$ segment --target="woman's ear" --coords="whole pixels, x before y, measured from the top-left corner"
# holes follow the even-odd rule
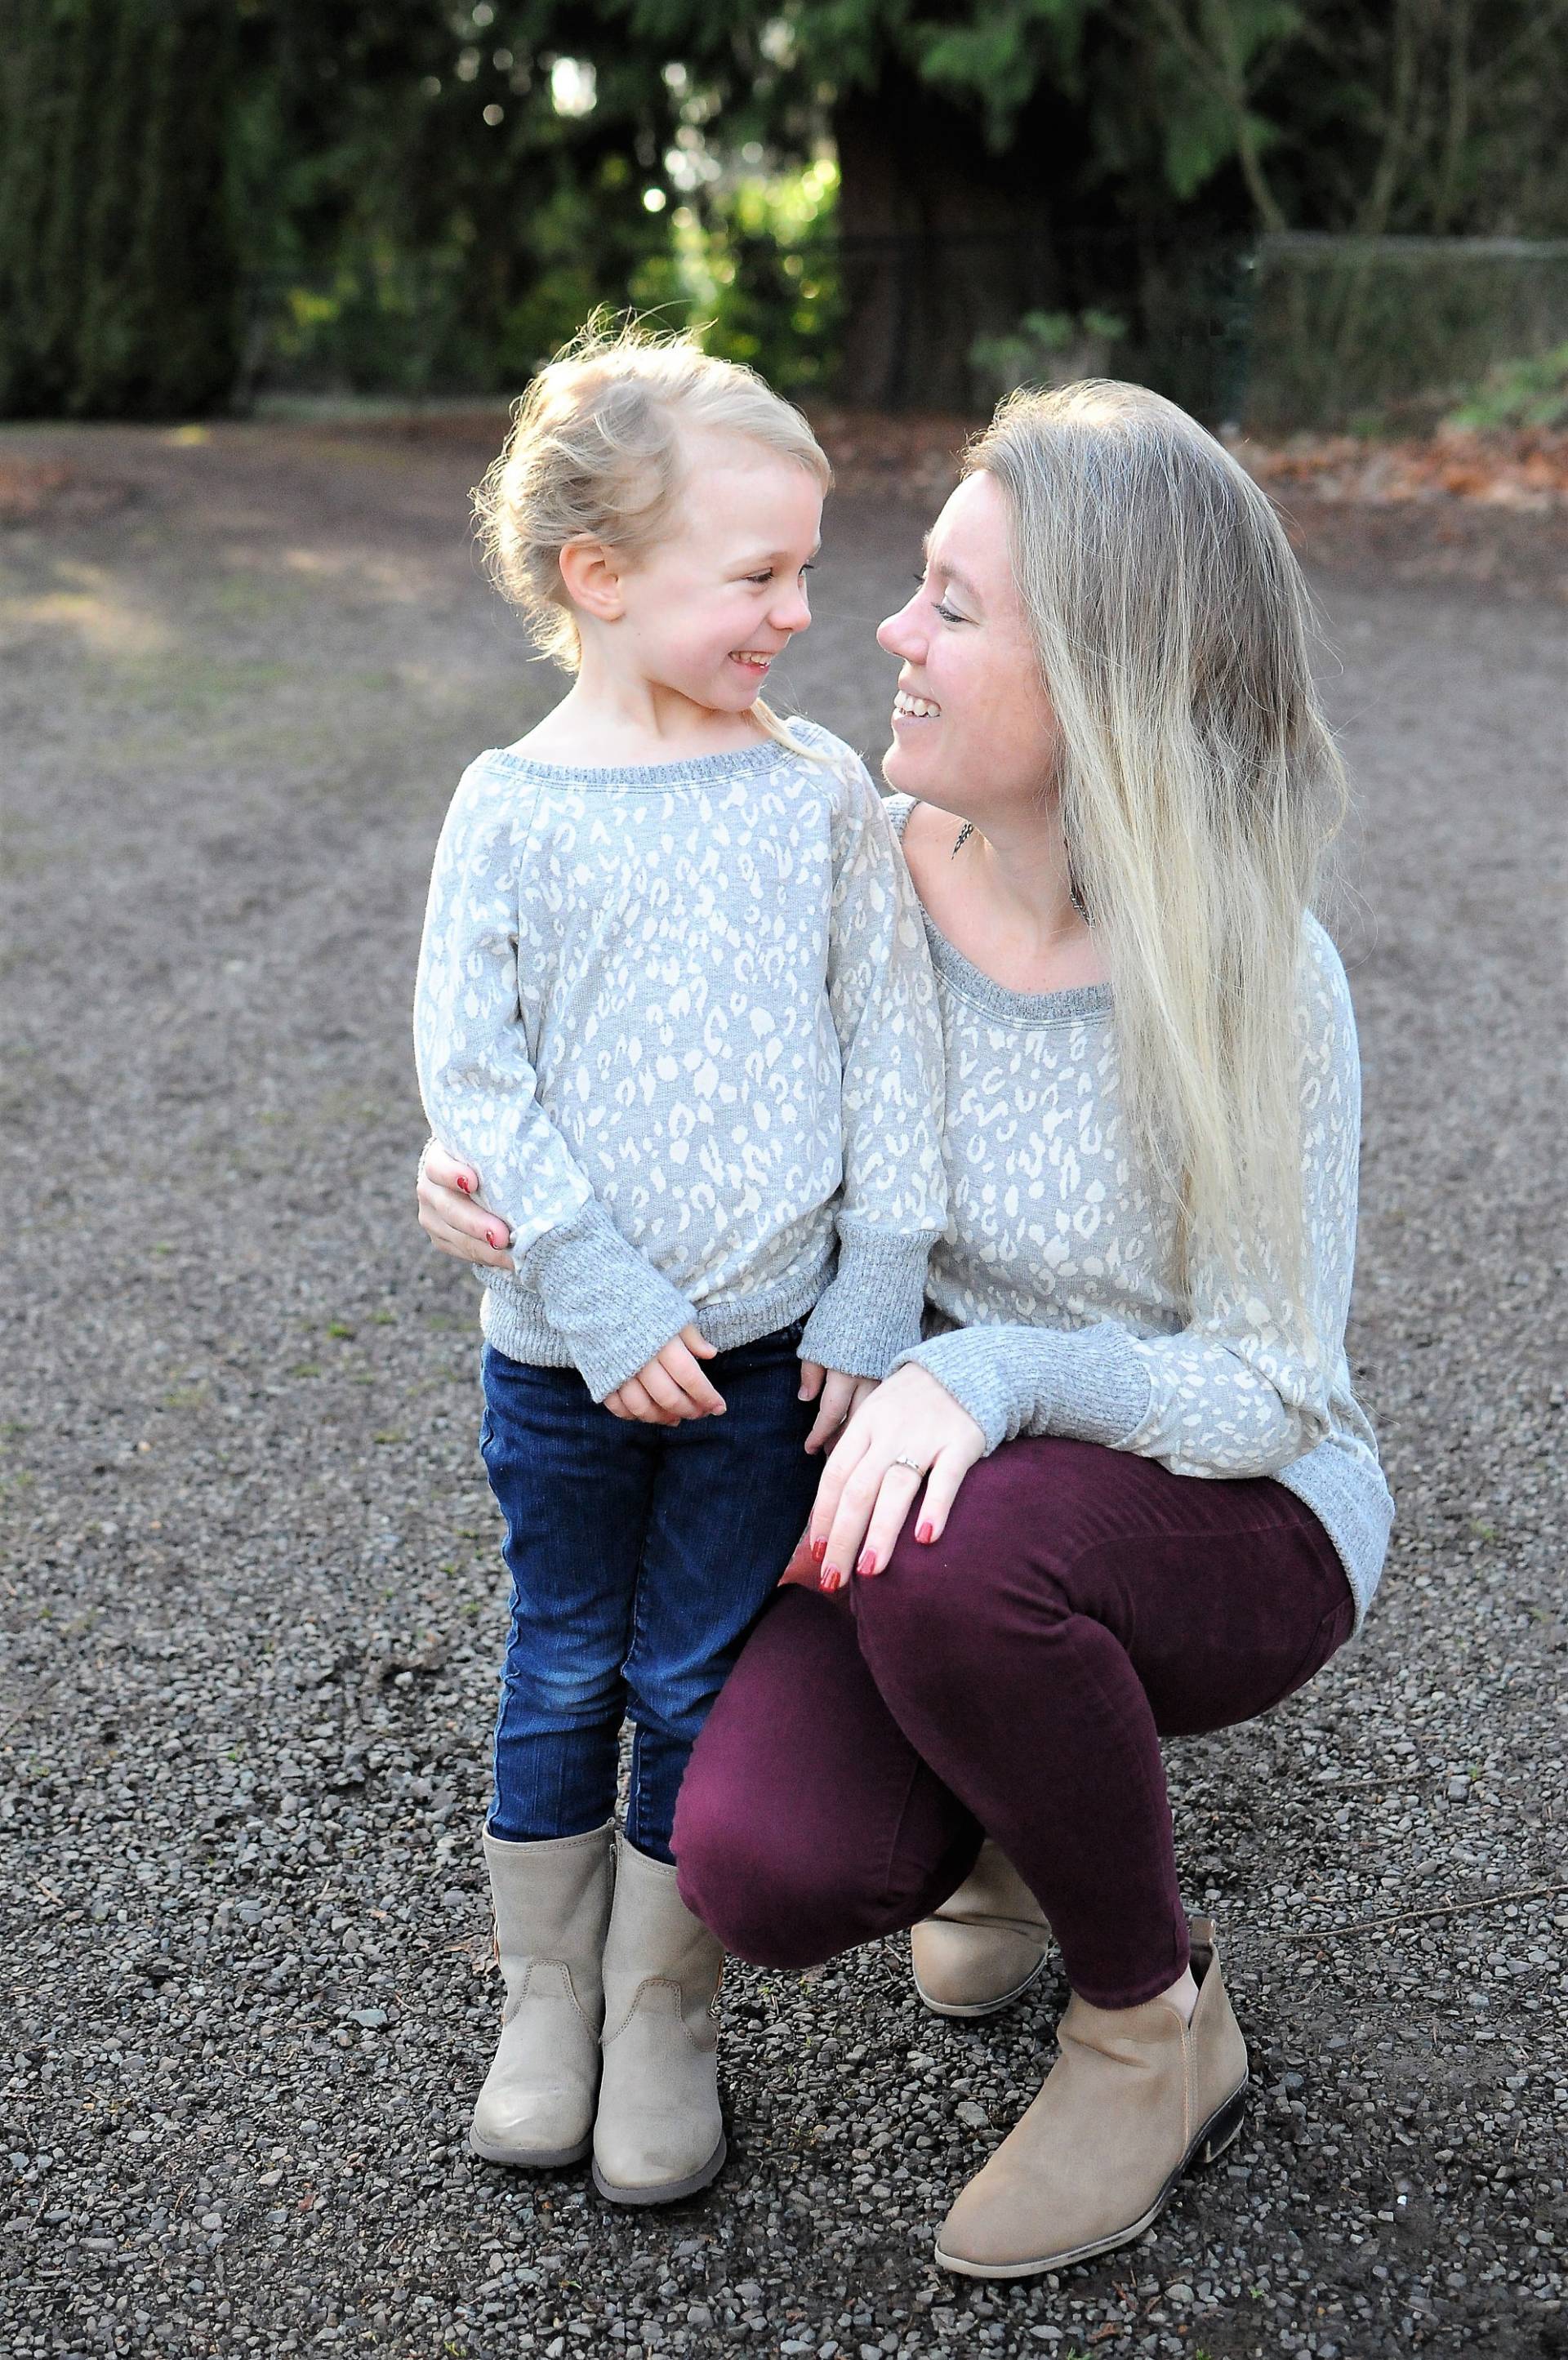
[[[584,536],[565,542],[560,552],[558,562],[564,586],[573,606],[603,623],[620,619],[625,609],[622,585],[623,554],[609,544]]]

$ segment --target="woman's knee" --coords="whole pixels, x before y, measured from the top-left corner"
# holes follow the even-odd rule
[[[1073,1612],[1052,1550],[1037,1521],[1018,1516],[1014,1485],[996,1481],[988,1460],[971,1470],[942,1535],[929,1544],[915,1538],[915,1514],[905,1526],[883,1571],[853,1582],[853,1607],[861,1646],[881,1680],[895,1670],[901,1689],[911,1682],[926,1689],[968,1685],[997,1661],[997,1651]]]
[[[755,1965],[798,1969],[818,1963],[859,1938],[853,1933],[839,1937],[851,1895],[839,1890],[830,1865],[820,1853],[790,1839],[787,1799],[779,1796],[751,1797],[701,1776],[699,1753],[684,1781],[676,1810],[673,1841],[680,1896],[731,1954]]]

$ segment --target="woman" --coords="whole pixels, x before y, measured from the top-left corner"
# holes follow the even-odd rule
[[[1354,1249],[1360,1088],[1354,1025],[1340,961],[1310,912],[1317,863],[1343,801],[1340,765],[1310,680],[1304,590],[1269,504],[1220,445],[1165,400],[1130,386],[1086,385],[1004,403],[930,535],[919,591],[878,637],[903,661],[886,770],[945,1008],[949,1233],[932,1259],[930,1335],[851,1417],[826,1468],[809,1536],[819,1589],[784,1588],[749,1640],[687,1770],[674,1838],[684,1896],[733,1951],[762,1963],[799,1966],[943,1911],[940,2003],[980,2012],[1028,1958],[1028,1902],[1007,1894],[1010,1863],[1058,1940],[1072,1993],[1044,2088],[943,2223],[937,2258],[970,2276],[1026,2277],[1112,2249],[1148,2225],[1190,2163],[1220,2150],[1239,2125],[1247,2056],[1224,1990],[1212,1928],[1181,1910],[1158,1738],[1248,1720],[1301,1687],[1352,1633],[1377,1581],[1392,1509],[1367,1426],[1351,1393],[1343,1342]],[[488,1258],[448,1159],[430,1160],[421,1219],[445,1250]],[[949,1899],[979,1867],[978,1907]]]

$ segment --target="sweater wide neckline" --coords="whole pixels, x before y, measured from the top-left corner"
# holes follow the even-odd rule
[[[1000,984],[979,968],[938,929],[922,900],[920,905],[934,969],[957,996],[992,1018],[1024,1028],[1090,1021],[1111,1013],[1113,989],[1108,982],[1043,992],[1022,992]],[[900,795],[888,800],[888,815],[900,844],[916,799]]]

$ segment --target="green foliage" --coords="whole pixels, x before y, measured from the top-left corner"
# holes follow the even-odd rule
[[[783,391],[797,393],[824,386],[836,358],[843,300],[842,281],[837,254],[828,237],[838,193],[837,168],[820,159],[797,171],[744,177],[709,197],[701,209],[682,206],[675,217],[675,298],[700,331],[706,350],[757,367]]]
[[[488,0],[455,9],[444,0],[406,0],[397,12],[366,10],[346,0],[251,0],[246,28],[247,71],[237,140],[258,367],[262,381],[408,392],[515,388],[601,299],[621,304],[642,272],[669,253],[669,224],[642,202],[674,132],[673,103],[652,58],[628,52],[623,27],[609,27],[598,10]]]
[[[61,407],[68,381],[81,288],[67,258],[81,245],[85,207],[79,120],[84,110],[79,24],[46,0],[15,0],[7,38],[0,50],[0,415],[16,415]]]
[[[1025,313],[1010,334],[979,336],[970,344],[969,357],[973,375],[994,399],[1027,385],[1048,386],[1108,374],[1112,348],[1127,337],[1127,323],[1120,315],[1092,307],[1080,313],[1036,311]]]
[[[162,417],[205,410],[225,399],[238,360],[236,261],[227,216],[225,142],[232,71],[232,14],[221,0],[22,0],[0,92],[5,167],[0,174],[0,412]]]
[[[1568,430],[1568,342],[1535,357],[1496,365],[1466,400],[1450,413],[1444,423],[1464,429]]]
[[[0,55],[0,410],[161,415],[222,404],[247,344],[246,380],[415,393],[512,388],[600,301],[657,306],[794,388],[826,383],[840,352],[860,384],[906,379],[913,399],[969,353],[994,385],[1050,373],[1062,352],[1017,316],[1067,317],[1066,342],[1084,343],[1090,298],[1128,322],[1119,364],[1137,369],[1186,342],[1197,382],[1212,357],[1177,316],[1210,257],[1251,244],[1259,229],[1568,235],[1568,5],[1518,0],[1398,0],[1380,10],[1354,0],[11,0]],[[917,259],[932,298],[898,314],[898,366],[870,365],[856,325],[897,309],[875,250]],[[1354,289],[1325,314],[1324,370],[1342,375],[1387,305]],[[830,148],[838,137],[852,218],[838,223]],[[1490,349],[1527,353],[1544,335],[1501,332]],[[1482,374],[1468,347],[1445,381],[1461,387]],[[1313,290],[1289,301],[1317,320]],[[1376,369],[1357,401],[1382,399]]]
[[[916,50],[922,76],[934,86],[982,107],[991,143],[999,149],[1004,147],[1021,114],[1043,82],[1059,82],[1074,97],[1081,95],[1081,60],[1085,30],[1101,0],[987,0],[971,10],[969,22],[947,20],[920,27]]]
[[[1089,129],[1091,154],[1080,191],[1083,219],[1149,221],[1165,207],[1203,200],[1231,227],[1553,235],[1568,230],[1568,179],[1561,161],[1568,126],[1568,7],[1525,0],[1407,0],[1375,9],[1357,0],[737,0],[722,10],[703,0],[607,0],[606,16],[649,61],[679,58],[717,98],[737,141],[760,135],[782,148],[808,137],[811,104],[907,77],[938,90],[981,120],[997,152],[1019,139],[1043,93],[1061,98]]]

